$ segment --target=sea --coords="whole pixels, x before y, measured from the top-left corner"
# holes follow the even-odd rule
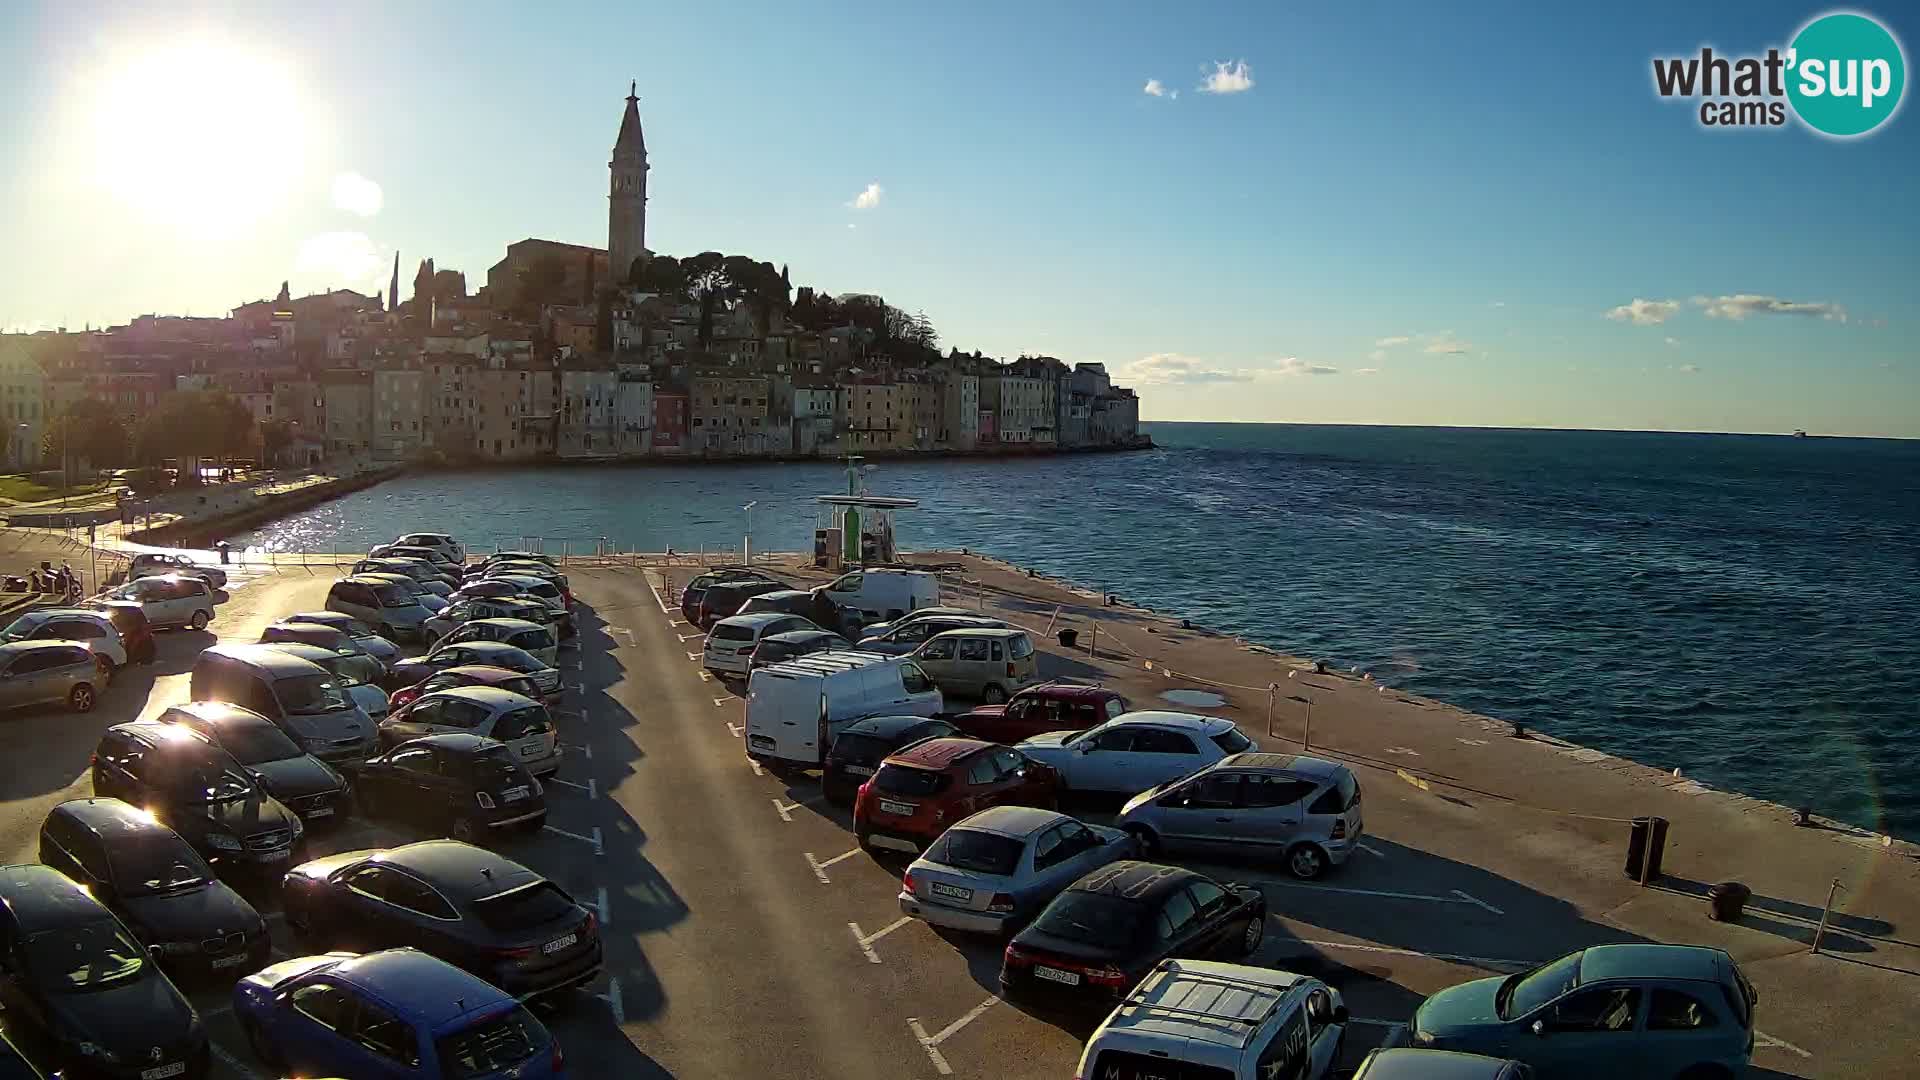
[[[1392,427],[1157,423],[1145,425],[1158,449],[1121,454],[878,462],[864,476],[871,492],[920,500],[894,518],[903,549],[971,548],[1297,655],[1367,672],[1390,685],[1724,787],[1905,838],[1920,838],[1920,441],[1666,433]],[[846,468],[824,462],[539,468],[413,473],[236,537],[234,545],[283,550],[360,549],[410,529],[449,530],[479,549],[540,541],[548,551],[737,549],[749,528],[755,550],[812,550],[817,495],[846,491]]]

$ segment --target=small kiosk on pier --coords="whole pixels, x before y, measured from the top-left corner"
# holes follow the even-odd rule
[[[918,508],[917,499],[875,496],[866,490],[861,456],[847,456],[847,490],[845,494],[815,496],[820,508],[820,518],[815,530],[814,565],[832,570],[893,562],[896,557],[892,512]]]

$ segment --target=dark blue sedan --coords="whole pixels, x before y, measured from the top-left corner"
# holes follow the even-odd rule
[[[365,954],[332,953],[289,960],[266,968],[236,983],[233,1008],[255,1053],[279,1075],[349,1076],[361,1080],[421,1080],[454,1076],[469,1080],[552,1080],[565,1076],[562,1049],[545,1027],[513,997],[466,972],[410,947]]]

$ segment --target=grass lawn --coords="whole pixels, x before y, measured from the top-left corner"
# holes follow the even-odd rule
[[[57,483],[52,486],[46,486],[25,475],[16,474],[0,476],[0,498],[26,503],[37,502],[61,497],[62,492]],[[76,484],[66,490],[66,494],[74,498],[96,493],[106,488],[110,482],[108,478]]]

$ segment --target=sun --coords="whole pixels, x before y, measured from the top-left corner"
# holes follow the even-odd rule
[[[216,37],[196,36],[158,44],[149,42],[113,53],[89,81],[86,127],[90,134],[93,180],[152,222],[196,230],[226,230],[251,224],[283,205],[301,179],[311,140],[310,120],[291,70],[271,54]]]

